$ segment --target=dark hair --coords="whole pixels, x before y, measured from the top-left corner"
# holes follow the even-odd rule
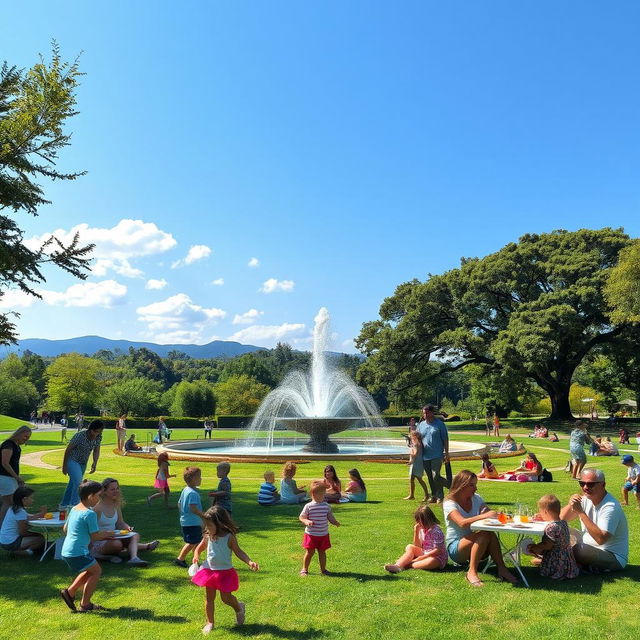
[[[424,529],[428,529],[435,525],[440,524],[440,522],[431,509],[428,505],[422,505],[418,507],[414,513],[414,517],[415,521],[421,525]]]
[[[103,429],[104,429],[104,423],[100,420],[98,419],[94,419],[96,420],[91,421],[87,428],[88,431],[97,431]]]
[[[363,492],[366,491],[366,486],[361,476],[359,471],[355,468],[352,469],[348,471],[349,475],[354,477],[356,481],[360,486]]]
[[[333,475],[333,481],[337,483],[341,484],[336,472],[336,471],[334,466],[329,464],[325,466],[324,470],[323,475],[328,471],[330,471]]]
[[[90,496],[91,496],[101,492],[103,488],[102,484],[95,481],[89,480],[83,480],[79,487],[79,495],[81,502]]]
[[[533,460],[536,464],[540,464],[540,462],[537,457],[533,452],[528,451],[527,454],[528,457]]]
[[[205,523],[208,522],[215,524],[216,528],[216,534],[218,537],[227,533],[235,534],[239,531],[239,527],[235,523],[226,509],[219,505],[214,505],[207,510],[202,516]]]
[[[15,514],[21,509],[24,508],[23,502],[24,498],[31,496],[34,492],[34,490],[26,486],[22,486],[17,488],[12,497],[13,501],[12,508]]]

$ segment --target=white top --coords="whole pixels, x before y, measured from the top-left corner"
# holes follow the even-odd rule
[[[447,546],[451,543],[471,534],[471,526],[465,527],[460,527],[453,522],[449,517],[452,511],[457,510],[463,518],[473,517],[479,515],[485,503],[479,494],[475,493],[472,497],[472,504],[469,511],[465,511],[459,504],[452,500],[445,500],[443,503],[443,510],[446,523],[446,532],[445,541]]]
[[[582,497],[581,504],[586,516],[602,530],[610,533],[611,537],[602,544],[597,544],[587,531],[585,526],[581,521],[581,526],[583,533],[583,543],[613,553],[623,568],[627,565],[629,547],[628,524],[621,505],[610,493],[606,493],[602,501],[596,506],[586,497]]]
[[[118,518],[118,512],[116,508],[112,516],[108,516],[103,512],[100,513],[98,517],[98,526],[101,531],[112,531],[116,529],[116,525]]]
[[[20,535],[18,522],[27,520],[28,516],[26,510],[23,508],[19,509],[17,513],[14,512],[13,508],[9,508],[4,518],[0,532],[0,544],[12,544]]]
[[[627,475],[627,479],[630,481],[635,480],[640,474],[640,464],[636,463],[632,467],[628,467]]]

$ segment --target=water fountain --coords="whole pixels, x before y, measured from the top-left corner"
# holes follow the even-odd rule
[[[333,367],[327,354],[330,339],[329,314],[326,308],[321,308],[315,319],[310,372],[295,371],[288,374],[280,385],[266,396],[251,423],[245,443],[233,443],[225,440],[167,443],[161,447],[174,458],[185,457],[193,460],[210,459],[279,461],[289,459],[370,459],[407,460],[407,449],[405,441],[390,439],[375,443],[366,438],[329,439],[329,436],[355,427],[377,430],[387,427],[376,404],[366,390],[356,384],[349,376]],[[484,445],[469,443],[451,443],[450,452],[453,456],[476,453],[485,450]],[[310,439],[300,446],[292,437],[276,440],[275,433],[279,428],[306,434]],[[266,431],[266,437],[258,437]]]

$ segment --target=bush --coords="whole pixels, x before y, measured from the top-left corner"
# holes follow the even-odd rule
[[[198,418],[186,417],[167,417],[165,421],[170,429],[177,428],[202,428],[203,424],[203,420]],[[157,429],[159,417],[142,418],[136,417],[128,417],[126,423],[128,428],[140,428]],[[85,426],[94,419],[98,419],[102,420],[106,428],[114,428],[118,417],[106,416],[85,416]]]

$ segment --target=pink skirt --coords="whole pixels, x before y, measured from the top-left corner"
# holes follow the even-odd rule
[[[154,485],[155,488],[160,489],[169,489],[169,487],[168,483],[166,479],[162,479],[156,478]]]
[[[206,568],[201,568],[192,578],[193,583],[200,586],[218,590],[222,592],[230,592],[237,591],[239,587],[239,582],[238,575],[235,569],[217,570],[213,570]]]

